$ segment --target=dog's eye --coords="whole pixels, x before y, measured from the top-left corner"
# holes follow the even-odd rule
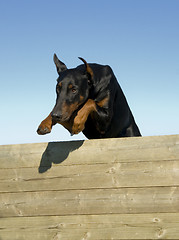
[[[72,93],[76,93],[77,90],[74,88],[71,89]]]

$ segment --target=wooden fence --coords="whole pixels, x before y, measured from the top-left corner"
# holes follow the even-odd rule
[[[81,240],[134,239],[179,239],[179,135],[147,137],[116,139],[110,139],[64,142],[58,142],[0,146],[0,240]]]

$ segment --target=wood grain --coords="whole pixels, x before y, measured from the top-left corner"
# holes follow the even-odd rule
[[[30,168],[31,167],[26,168],[0,169],[0,192],[11,192],[34,191],[64,190],[81,189],[95,189],[114,188],[135,187],[164,186],[179,186],[179,161],[174,160],[143,162],[142,161],[119,163],[114,163],[94,164],[72,165],[66,166],[59,164],[42,174],[39,174],[38,169],[34,167]]]
[[[8,193],[1,194],[0,199],[0,217],[25,216],[67,215],[84,214],[92,214],[137,213],[152,213],[156,212],[163,213],[168,213],[170,212],[175,213],[179,212],[179,187],[153,187],[151,188],[133,188],[111,189],[73,190],[58,191],[32,192]]]
[[[2,240],[29,240],[33,239],[38,240],[55,240],[60,239],[67,240],[71,239],[75,240],[84,239],[91,239],[95,240],[104,239],[104,240],[115,239],[178,239],[179,233],[179,213],[169,213],[165,214],[157,213],[151,214],[128,214],[94,215],[57,216],[32,217],[8,218],[0,218],[0,227],[1,225],[0,234]]]
[[[162,136],[114,139],[88,140],[84,141],[62,142],[42,143],[0,146],[0,240],[50,240],[68,239],[79,240],[134,239],[179,239],[179,135]]]

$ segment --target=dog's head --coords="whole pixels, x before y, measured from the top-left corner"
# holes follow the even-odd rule
[[[62,122],[68,121],[74,112],[88,99],[90,86],[91,86],[91,82],[93,77],[93,72],[89,65],[88,66],[87,62],[82,58],[79,59],[82,60],[85,65],[85,69],[84,71],[80,69],[76,68],[72,69],[67,69],[66,65],[57,58],[56,54],[54,54],[54,62],[56,66],[59,76],[57,80],[56,90],[57,96],[56,103],[51,115],[53,119],[57,121]]]

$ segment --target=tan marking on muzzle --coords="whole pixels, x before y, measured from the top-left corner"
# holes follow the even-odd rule
[[[70,118],[74,111],[78,108],[79,104],[80,103],[77,102],[73,103],[69,105],[65,103],[63,103],[62,112],[62,116],[67,116],[67,118]]]

